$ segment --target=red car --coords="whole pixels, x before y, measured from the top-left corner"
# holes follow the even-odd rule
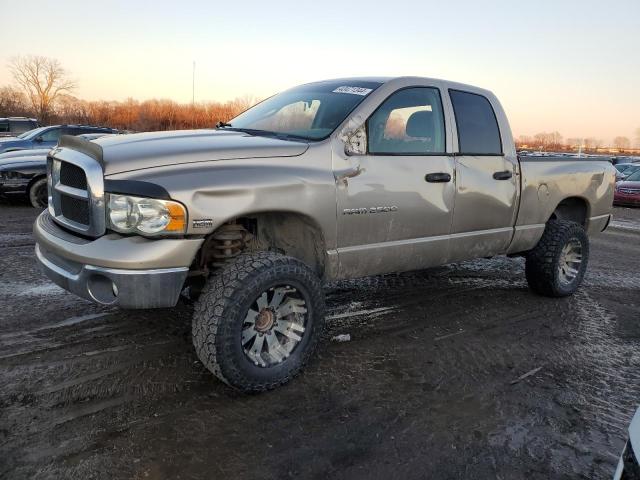
[[[640,169],[616,184],[613,204],[617,205],[640,206]]]

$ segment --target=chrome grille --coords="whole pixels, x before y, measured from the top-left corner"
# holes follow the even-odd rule
[[[640,189],[621,188],[620,187],[619,192],[627,194],[638,194],[640,193]]]
[[[47,160],[49,196],[49,212],[54,221],[67,229],[89,236],[96,237],[105,233],[105,214],[102,167],[95,159],[81,152],[72,149],[60,147],[51,152]]]
[[[77,223],[88,226],[90,222],[89,205],[87,200],[83,200],[66,195],[61,195],[60,202],[62,215],[66,218]]]
[[[60,183],[65,185],[84,190],[87,190],[86,176],[82,168],[76,166],[68,162],[62,162],[60,170]]]

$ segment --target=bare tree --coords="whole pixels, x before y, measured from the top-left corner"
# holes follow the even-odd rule
[[[70,80],[67,72],[57,60],[41,56],[26,56],[22,57],[14,57],[8,65],[13,75],[14,79],[24,91],[38,117],[42,123],[46,123],[52,115],[56,100],[61,94],[71,92],[76,86],[74,82]]]
[[[628,137],[622,136],[618,136],[614,138],[613,143],[614,147],[620,151],[627,150],[630,148],[631,143]]]
[[[635,146],[638,148],[640,148],[640,127],[638,127],[635,131]]]
[[[8,116],[27,116],[33,114],[29,106],[25,96],[22,92],[9,86],[0,87],[0,114]]]

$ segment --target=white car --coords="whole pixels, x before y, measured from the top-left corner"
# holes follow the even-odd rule
[[[639,408],[633,419],[629,428],[629,439],[624,449],[614,476],[614,480],[640,480],[640,463],[639,459],[640,451],[640,410]]]

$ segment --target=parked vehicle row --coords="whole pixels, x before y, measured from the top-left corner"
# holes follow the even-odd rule
[[[36,128],[23,133],[16,137],[0,138],[0,153],[10,152],[15,150],[53,148],[57,143],[59,139],[62,135],[70,135],[74,136],[82,134],[89,134],[93,133],[100,134],[113,134],[119,132],[115,129],[84,125],[56,125]]]
[[[28,149],[14,150],[0,154],[0,196],[7,197],[26,197],[32,206],[36,208],[46,208],[48,200],[46,176],[47,172],[47,156],[52,148],[40,148],[38,149]],[[88,141],[107,135],[107,133],[85,133],[76,136]],[[76,131],[91,131],[92,127],[82,127]]]

